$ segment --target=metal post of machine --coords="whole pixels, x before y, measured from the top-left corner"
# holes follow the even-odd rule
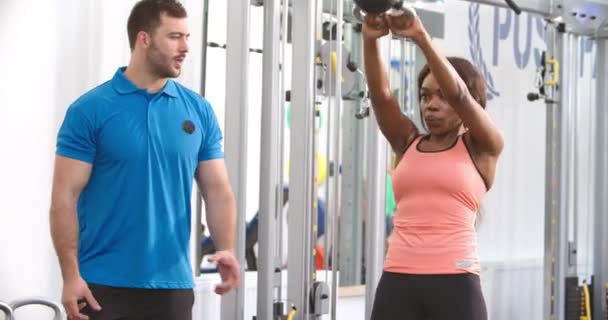
[[[543,318],[551,320],[563,319],[563,312],[564,284],[562,280],[565,271],[563,267],[567,258],[562,249],[566,247],[566,229],[562,201],[562,186],[563,176],[561,171],[562,165],[561,159],[562,107],[565,102],[562,88],[566,85],[560,82],[559,85],[547,87],[547,97],[558,103],[547,103],[546,148],[546,191],[545,206],[546,210],[545,219],[545,253],[544,264],[545,268],[544,287],[544,299]],[[557,30],[555,25],[549,24],[546,29],[547,60],[554,60],[563,63],[564,42],[565,34]],[[563,72],[560,70],[559,79],[563,79]],[[549,77],[553,77],[552,72],[548,72]],[[551,68],[551,64],[547,64],[547,68]]]
[[[257,319],[274,319],[273,309],[274,295],[274,289],[280,285],[280,260],[277,248],[277,226],[279,225],[278,216],[283,206],[277,200],[282,189],[281,184],[282,174],[279,170],[282,157],[281,140],[282,142],[281,129],[283,123],[281,118],[282,98],[279,73],[280,39],[281,26],[280,22],[281,14],[280,0],[264,0],[264,38],[262,84],[262,108],[260,178],[260,187],[258,237],[259,250],[258,265]]]
[[[579,36],[569,32],[565,36],[562,66],[563,73],[562,77],[563,84],[561,88],[563,92],[561,122],[562,127],[561,138],[562,179],[560,199],[563,205],[561,212],[563,224],[562,228],[565,228],[565,232],[558,242],[560,252],[564,254],[564,259],[560,260],[563,273],[558,279],[564,286],[563,296],[557,302],[558,312],[564,315],[558,319],[570,319],[577,318],[580,313],[580,302],[579,281],[577,271],[577,226],[579,218],[576,208],[576,192],[578,167],[575,154],[577,143],[576,133],[577,121],[577,111],[579,107],[577,103],[578,75],[578,56],[580,49]]]
[[[364,107],[362,99],[344,101],[343,108],[343,117],[341,122],[342,140],[341,152],[343,156],[340,165],[341,176],[340,189],[340,206],[342,214],[339,222],[340,238],[337,252],[332,251],[332,255],[337,257],[340,273],[339,286],[361,285],[362,255],[361,245],[362,225],[361,190],[360,186],[364,163],[364,152],[365,146],[363,125],[365,120],[358,120],[355,115]],[[345,44],[350,44],[351,60],[363,67],[361,33],[353,31],[353,25],[345,30]],[[366,93],[366,88],[363,79],[358,78],[358,91]]]
[[[595,105],[596,111],[595,127],[596,131],[595,174],[595,182],[594,186],[595,190],[594,219],[595,223],[594,238],[594,263],[593,304],[594,308],[593,315],[593,319],[606,319],[608,315],[608,234],[605,230],[608,230],[608,195],[608,113],[606,109],[608,105],[608,39],[599,39],[597,42],[597,59],[596,65],[597,73],[597,101]]]
[[[294,320],[310,319],[310,303],[311,283],[314,279],[312,237],[314,173],[314,156],[315,92],[314,85],[316,0],[300,0],[293,2],[293,60],[291,100],[292,104],[291,119],[298,119],[291,122],[290,178],[289,183],[290,193],[288,219],[288,248],[288,271],[287,296],[289,301],[294,304],[297,310]]]
[[[370,319],[376,287],[382,272],[384,254],[385,226],[385,203],[387,162],[386,153],[387,144],[385,139],[379,131],[374,112],[370,113],[368,128],[368,174],[367,178],[368,202],[365,222],[365,263],[366,275],[365,279],[366,289],[366,319]]]
[[[407,91],[408,96],[407,99],[407,104],[404,109],[408,117],[416,124],[416,117],[420,118],[420,113],[419,112],[420,108],[418,104],[418,93],[416,89],[418,85],[417,75],[419,71],[417,68],[419,64],[417,57],[417,46],[410,42],[407,42],[408,60],[411,64],[408,68]],[[422,121],[422,119],[419,119],[418,123]]]
[[[399,43],[399,53],[400,51],[399,60],[399,73],[398,94],[398,98],[399,104],[407,115],[407,108],[409,104],[406,101],[407,90],[406,77],[409,70],[407,67],[409,60],[407,58],[407,54],[406,39],[402,38],[398,39]]]
[[[196,277],[200,276],[200,265],[202,257],[201,245],[202,237],[201,229],[202,211],[202,194],[197,184],[195,193],[197,193],[195,205],[194,230],[195,252],[194,254],[196,258],[193,262],[194,274]],[[201,60],[201,80],[199,92],[201,96],[205,97],[206,81],[206,64],[207,48],[208,26],[208,1],[205,0],[203,4],[203,30],[202,37]]]
[[[568,254],[569,272],[570,276],[578,276],[578,227],[581,213],[578,212],[579,190],[578,176],[580,171],[580,162],[578,161],[577,152],[579,144],[578,140],[580,136],[578,133],[579,127],[579,110],[583,108],[578,102],[578,94],[581,83],[579,80],[579,72],[581,68],[579,63],[570,63],[571,68],[569,74],[571,81],[570,88],[571,92],[570,101],[570,113],[568,120],[571,129],[569,136],[570,141],[567,144],[570,150],[568,155],[571,168],[570,176],[569,191],[570,204],[569,211],[569,220],[568,224],[571,238],[569,241]],[[579,61],[582,54],[582,37],[579,35],[572,35],[570,46],[571,53],[570,58],[573,61]]]
[[[566,239],[565,246],[561,249],[566,252],[566,257],[564,268],[565,272],[564,277],[576,277],[576,237],[575,230],[576,220],[574,206],[574,193],[576,165],[574,156],[576,140],[574,136],[576,121],[575,117],[576,115],[577,67],[578,63],[577,55],[579,48],[576,35],[568,33],[565,35],[564,50],[562,69],[563,73],[561,78],[563,82],[562,91],[564,95],[563,103],[561,104],[562,110],[562,125],[563,129],[561,133],[562,138],[561,142],[562,146],[562,171],[563,179],[561,196],[566,232],[565,237]]]
[[[338,234],[338,226],[341,198],[340,187],[341,183],[342,143],[341,123],[343,106],[342,77],[343,72],[342,49],[343,28],[344,16],[344,5],[343,0],[337,0],[336,9],[336,21],[337,25],[336,30],[336,74],[333,79],[334,93],[333,98],[335,103],[328,111],[329,116],[328,121],[329,138],[328,145],[329,149],[328,158],[330,166],[328,177],[328,195],[326,200],[327,206],[326,221],[325,225],[326,233],[326,239],[329,234],[329,244],[325,246],[325,253],[336,253],[332,257],[331,272],[331,301],[330,305],[331,319],[336,319],[336,308],[338,280],[337,254],[339,237]],[[329,261],[328,254],[326,254],[326,261]],[[326,268],[329,269],[329,264],[325,263]]]
[[[245,264],[245,233],[246,217],[247,161],[242,161],[247,158],[248,124],[248,98],[249,38],[250,4],[248,0],[232,0],[227,2],[228,17],[230,21],[227,25],[226,50],[226,86],[225,113],[230,116],[225,119],[225,158],[231,185],[236,194],[237,214],[237,221],[235,249],[236,256],[240,263],[243,272]],[[240,286],[222,297],[221,319],[244,320],[244,273],[242,273]]]
[[[368,123],[367,130],[367,143],[368,147],[367,156],[367,194],[368,196],[365,220],[365,273],[366,296],[365,319],[370,319],[376,288],[382,273],[384,256],[385,228],[385,208],[386,186],[387,164],[387,141],[380,132],[374,112],[371,112],[367,119]],[[385,54],[387,64],[390,64],[390,48],[386,48],[389,50],[383,50]],[[389,46],[391,41],[387,39]]]
[[[285,83],[288,76],[286,62],[288,39],[291,40],[289,24],[290,0],[281,0],[280,40],[279,61],[280,65],[279,72],[279,94],[280,116],[282,125],[279,128],[279,137],[281,137],[279,144],[280,156],[280,161],[277,169],[280,173],[280,181],[281,187],[285,187],[284,173],[285,155],[284,157],[285,143],[285,132],[286,124],[284,121],[286,113],[284,107],[287,99],[286,94],[286,87]],[[283,209],[283,193],[279,192],[277,199],[277,208],[282,208],[278,211],[277,222],[277,239],[283,239],[284,232],[287,232],[283,226],[284,216],[285,212]],[[282,265],[285,258],[283,255],[285,243],[282,240],[275,244],[279,261],[277,263]],[[284,297],[283,292],[284,285],[280,284],[277,289],[276,296],[280,298]]]

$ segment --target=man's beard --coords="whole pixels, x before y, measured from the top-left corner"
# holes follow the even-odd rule
[[[179,76],[181,72],[181,68],[176,70],[170,67],[173,60],[169,58],[158,50],[156,46],[152,45],[149,50],[147,54],[147,58],[150,70],[152,73],[160,78],[175,78]]]

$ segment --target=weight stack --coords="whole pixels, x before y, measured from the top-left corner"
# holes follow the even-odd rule
[[[566,291],[565,316],[565,320],[579,320],[581,313],[581,306],[583,301],[581,298],[583,293],[581,289],[578,285],[578,277],[569,277],[565,279]]]

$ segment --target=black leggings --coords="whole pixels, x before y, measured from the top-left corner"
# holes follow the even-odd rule
[[[165,320],[169,319],[174,320],[192,320],[192,309],[194,301],[194,294],[192,289],[150,289],[128,288],[120,288],[98,285],[88,283],[94,297],[102,308],[100,312],[95,312],[88,306],[83,309],[82,313],[89,316],[91,320]]]
[[[376,320],[487,320],[487,311],[481,288],[479,276],[473,274],[435,275],[418,275],[383,272],[376,291],[371,319]]]

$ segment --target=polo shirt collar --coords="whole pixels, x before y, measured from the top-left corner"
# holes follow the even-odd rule
[[[144,90],[139,88],[128,79],[124,74],[126,67],[120,67],[116,72],[111,81],[113,87],[118,93],[123,94],[130,94]],[[160,93],[166,94],[172,97],[178,97],[176,85],[173,80],[169,79],[161,90]]]

